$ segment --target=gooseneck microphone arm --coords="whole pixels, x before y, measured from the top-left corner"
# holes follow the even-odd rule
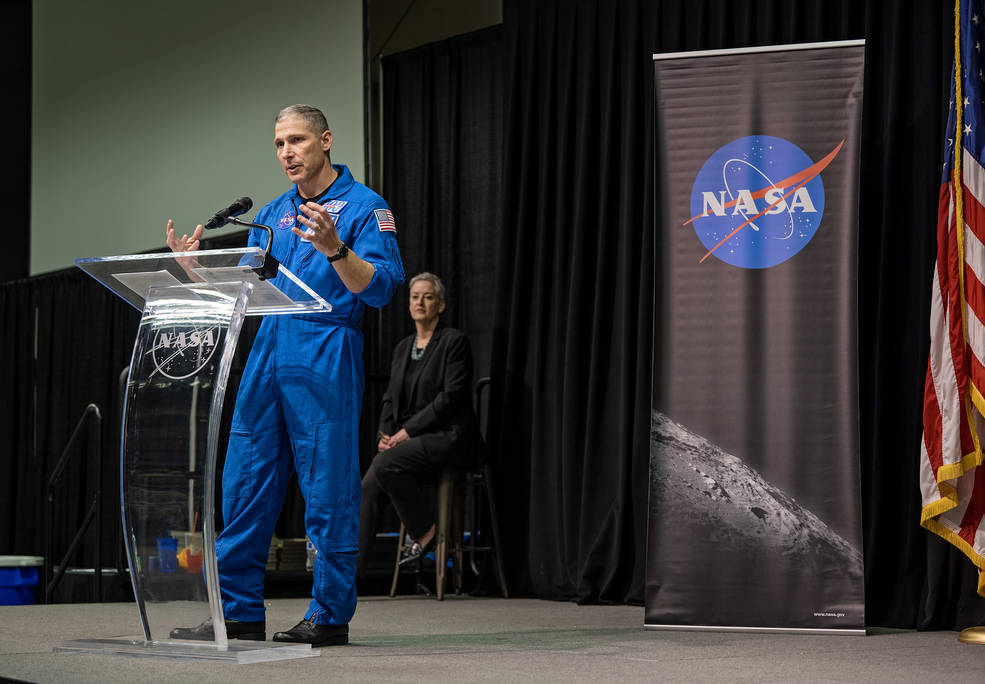
[[[268,226],[261,224],[240,220],[234,217],[228,217],[226,221],[237,225],[265,230],[268,236],[262,266],[253,270],[258,276],[260,280],[264,280],[275,277],[278,274],[279,262],[270,252],[273,238],[273,230]]]
[[[237,219],[236,217],[246,213],[253,207],[253,200],[248,197],[241,197],[225,208],[218,212],[203,225],[207,229],[213,229],[221,227],[228,223],[265,230],[268,234],[267,246],[264,252],[263,264],[258,268],[251,269],[258,275],[260,280],[276,277],[279,269],[279,261],[270,254],[273,238],[273,232],[271,228],[265,225]]]

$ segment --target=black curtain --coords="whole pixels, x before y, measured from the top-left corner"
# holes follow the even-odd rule
[[[503,109],[502,28],[494,27],[383,58],[384,195],[395,213],[400,247],[408,280],[423,270],[437,274],[447,287],[447,305],[441,323],[461,330],[471,338],[476,379],[488,375],[490,367],[498,230],[501,223],[501,196]],[[395,342],[414,331],[408,310],[408,284],[398,289],[390,306],[368,314],[365,327],[367,382],[361,426],[363,471],[368,468],[375,451],[377,423]],[[395,529],[399,523],[392,511],[380,522],[380,529]],[[477,590],[494,590],[495,580],[484,574]]]
[[[40,545],[22,543],[23,536],[30,538],[39,534],[38,521],[20,511],[45,496],[41,478],[35,473],[34,444],[34,423],[33,382],[35,362],[33,348],[35,318],[31,281],[17,281],[0,286],[0,324],[4,333],[0,336],[0,361],[3,381],[0,387],[3,408],[0,412],[0,431],[5,447],[0,458],[0,519],[8,523],[0,526],[0,553],[38,553]]]
[[[0,286],[0,317],[5,333],[0,339],[0,356],[6,364],[2,389],[2,434],[10,439],[9,457],[4,460],[0,507],[5,525],[0,526],[0,546],[5,553],[42,554],[44,550],[46,484],[87,404],[96,404],[102,417],[100,435],[104,459],[102,470],[97,469],[96,454],[91,452],[86,430],[81,433],[68,466],[54,492],[52,509],[54,562],[59,561],[75,533],[97,488],[103,491],[103,564],[115,565],[119,535],[118,488],[119,407],[117,386],[121,370],[129,364],[139,313],[80,271],[64,271]],[[96,553],[91,534],[74,564],[92,566]]]
[[[0,203],[5,209],[5,221],[8,237],[0,263],[0,283],[27,277],[30,271],[30,252],[31,236],[27,228],[30,224],[31,174],[31,127],[32,105],[31,87],[32,39],[32,0],[9,0],[0,5],[0,64],[4,64],[4,106],[0,111],[0,126],[9,133],[4,147],[5,157],[4,181],[0,186]]]
[[[977,573],[970,561],[952,546],[919,526],[921,503],[917,488],[924,382],[928,362],[930,293],[936,248],[935,232],[953,51],[953,4],[912,2],[899,9],[895,3],[870,3],[866,19],[866,65],[861,164],[859,271],[860,406],[866,603],[869,624],[929,628],[960,628],[985,622],[985,600],[976,595]]]
[[[448,289],[448,304],[441,323],[460,329],[471,337],[477,377],[488,374],[489,367],[497,243],[499,239],[502,160],[503,84],[501,27],[494,27],[387,57],[383,59],[384,195],[396,214],[399,244],[408,280],[422,270],[438,274]],[[388,374],[394,343],[414,330],[407,308],[409,289],[405,284],[381,314],[379,331],[366,331],[380,357],[366,359],[373,370]]]
[[[504,146],[504,193],[494,336],[493,393],[490,431],[500,489],[510,503],[503,507],[508,572],[514,590],[551,598],[614,602],[641,602],[644,562],[654,246],[652,83],[648,29],[654,25],[642,3],[516,3],[506,5],[508,89]]]

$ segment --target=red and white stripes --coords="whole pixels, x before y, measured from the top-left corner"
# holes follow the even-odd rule
[[[920,524],[956,545],[981,569],[985,569],[985,468],[978,435],[985,434],[985,398],[980,391],[985,388],[985,211],[985,170],[972,155],[965,152],[961,161],[964,192],[960,198],[955,198],[952,181],[943,185],[940,192],[937,228],[937,257],[930,315],[931,343],[925,387],[923,416],[924,428],[919,478],[923,507]],[[985,596],[985,574],[980,574],[978,592]]]

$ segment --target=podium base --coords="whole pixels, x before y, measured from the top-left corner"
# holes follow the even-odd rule
[[[985,627],[973,627],[962,630],[958,637],[958,641],[963,643],[985,645]]]
[[[210,642],[196,642],[174,640],[148,641],[141,639],[83,639],[66,641],[54,648],[53,652],[67,652],[138,657],[150,657],[244,664],[320,656],[320,650],[312,649],[309,644],[290,644],[244,641],[234,641],[224,648]]]

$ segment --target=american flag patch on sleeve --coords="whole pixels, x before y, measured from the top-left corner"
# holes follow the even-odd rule
[[[396,232],[395,222],[392,212],[386,209],[376,209],[374,212],[378,225],[380,231]]]

